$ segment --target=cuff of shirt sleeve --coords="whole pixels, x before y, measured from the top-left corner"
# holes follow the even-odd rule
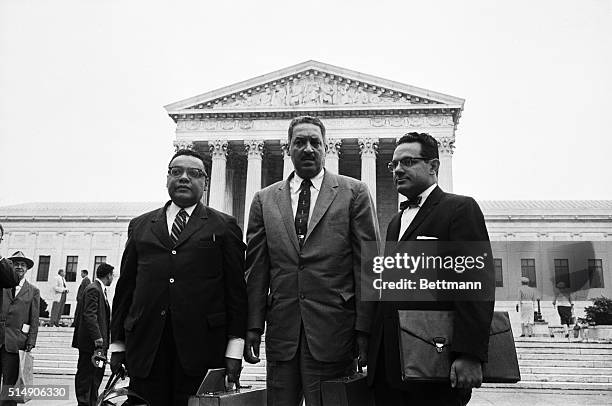
[[[125,343],[124,343],[120,341],[116,341],[112,343],[111,343],[109,348],[109,352],[125,352],[126,348],[125,347]]]
[[[242,359],[244,347],[245,340],[241,338],[230,338],[228,342],[225,354],[225,358]]]

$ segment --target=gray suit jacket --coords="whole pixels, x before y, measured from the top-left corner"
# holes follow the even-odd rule
[[[289,179],[278,182],[256,193],[251,206],[247,234],[247,287],[249,303],[248,328],[263,331],[266,321],[266,356],[269,361],[283,361],[292,359],[298,348],[301,324],[304,328],[310,351],[317,360],[327,362],[347,360],[355,356],[355,330],[369,332],[373,313],[372,303],[362,302],[356,297],[361,278],[361,242],[379,240],[378,225],[373,202],[365,183],[345,176],[336,175],[326,171],[309,225],[305,242],[301,250],[296,235],[290,195]]]
[[[4,289],[3,294],[3,306],[0,318],[4,325],[0,333],[2,336],[0,340],[5,346],[6,351],[12,353],[16,353],[20,350],[24,350],[27,345],[36,346],[39,321],[39,315],[40,293],[38,288],[32,285],[26,280],[17,295],[13,298],[11,289]],[[30,325],[28,333],[24,333],[23,328],[24,324]]]

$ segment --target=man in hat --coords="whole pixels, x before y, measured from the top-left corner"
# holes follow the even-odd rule
[[[15,286],[19,283],[19,279],[10,260],[3,258],[0,253],[0,288],[10,288]],[[4,237],[4,229],[0,223],[0,245]],[[0,300],[0,306],[1,304],[1,298]]]
[[[36,344],[39,320],[39,310],[40,294],[39,289],[32,285],[24,278],[25,274],[33,265],[33,261],[25,256],[22,251],[16,251],[9,259],[12,263],[19,280],[17,286],[3,291],[3,305],[0,315],[0,370],[4,386],[12,386],[17,382],[19,371],[19,350],[29,352]],[[15,404],[15,402],[6,401],[3,405]]]

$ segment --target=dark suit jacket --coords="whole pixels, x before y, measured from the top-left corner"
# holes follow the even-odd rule
[[[85,288],[90,284],[91,284],[91,280],[86,276],[87,277],[83,278],[81,284],[80,284],[77,292],[77,296],[76,298],[77,302],[80,302],[82,300]]]
[[[172,243],[167,229],[166,210],[170,202],[164,207],[131,220],[128,230],[128,238],[121,262],[121,273],[115,291],[111,324],[112,341],[125,342],[128,369],[131,376],[143,378],[148,376],[155,357],[166,321],[169,316],[181,364],[188,375],[201,375],[207,368],[223,367],[228,336],[245,337],[247,305],[246,288],[244,277],[244,245],[241,231],[236,222],[235,218],[198,203],[189,219],[176,244]]]
[[[2,258],[0,261],[0,288],[11,288],[15,286],[19,283],[19,278],[14,270],[12,262],[6,258]],[[2,307],[2,301],[0,298],[0,310]]]
[[[7,352],[16,353],[20,350],[24,350],[28,344],[34,347],[36,343],[39,321],[39,315],[40,293],[38,288],[32,285],[26,280],[17,295],[13,298],[11,289],[3,289],[3,308],[0,316],[0,320],[5,323],[0,341],[4,344]],[[30,326],[28,334],[23,332],[23,325],[27,324]]]
[[[85,289],[91,282],[89,277],[85,277],[79,286],[76,297],[77,301],[76,309],[75,310],[73,326],[76,332],[78,325],[83,306],[83,296]],[[73,341],[73,345],[76,349],[76,343],[75,345]]]
[[[402,309],[411,310],[455,310],[454,329],[451,351],[456,354],[467,354],[472,355],[485,362],[487,358],[487,349],[494,302],[490,301],[420,302],[383,302],[378,304],[370,342],[369,352],[368,381],[373,382],[379,355],[384,354],[387,381],[392,387],[403,388],[407,387],[401,382],[398,334],[398,321],[397,310]],[[490,241],[482,212],[473,198],[443,192],[440,188],[436,187],[424,203],[402,237],[402,241],[414,241],[419,236],[437,237],[439,241]],[[494,294],[494,273],[492,263],[492,256],[489,251],[486,277],[482,287],[487,290],[488,297],[492,298]],[[387,229],[386,241],[398,241],[401,219],[401,212],[393,217]]]
[[[300,249],[295,229],[290,194],[290,178],[276,183],[256,193],[251,205],[247,235],[247,289],[249,297],[248,328],[263,331],[266,321],[266,357],[273,362],[293,359],[300,340],[300,327],[303,323],[310,351],[317,360],[327,362],[347,360],[354,357],[355,330],[369,332],[374,308],[373,303],[361,302],[357,297],[361,276],[361,242],[378,240],[378,226],[372,199],[364,182],[325,171],[322,184],[309,225],[304,245]]]
[[[82,308],[78,320],[75,318],[75,329],[74,329],[72,346],[82,351],[93,352],[95,348],[94,340],[103,338],[103,348],[107,350],[109,346],[110,326],[110,307],[105,297],[103,288],[97,280],[87,286],[84,290],[81,304]]]

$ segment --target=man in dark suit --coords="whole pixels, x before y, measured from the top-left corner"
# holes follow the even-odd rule
[[[82,302],[83,294],[85,289],[91,282],[88,276],[88,271],[84,268],[81,273],[82,280],[77,292],[77,298],[76,296],[77,303],[75,311],[74,320],[72,327],[76,327],[76,323],[80,316],[82,309]]]
[[[352,373],[354,369],[354,360],[358,354],[361,364],[367,363],[367,349],[373,306],[360,300],[357,294],[361,278],[361,243],[367,241],[378,242],[378,226],[372,199],[365,183],[348,177],[337,175],[323,169],[326,147],[325,128],[319,119],[306,116],[295,118],[290,124],[288,134],[290,154],[295,170],[286,180],[278,182],[256,193],[251,205],[247,235],[247,289],[249,297],[248,333],[245,348],[245,360],[252,363],[258,362],[261,337],[266,322],[266,341],[268,405],[298,405],[304,397],[308,406],[320,404],[320,382]]]
[[[105,355],[109,347],[110,323],[110,309],[107,297],[107,287],[111,285],[114,277],[113,273],[114,267],[105,263],[101,263],[96,270],[96,279],[85,288],[82,297],[82,308],[78,318],[75,322],[75,328],[73,336],[72,347],[79,349],[79,355],[75,380],[75,392],[79,406],[92,406],[96,404],[99,389],[104,373],[105,363],[96,366],[92,358],[95,351]]]
[[[39,314],[40,294],[39,289],[29,283],[24,277],[26,273],[33,265],[33,261],[25,256],[22,252],[18,251],[9,258],[19,278],[19,284],[11,289],[4,289],[0,317],[0,364],[3,386],[15,385],[19,375],[19,350],[29,352],[36,344],[39,320]],[[7,400],[2,405],[13,405],[17,402]]]
[[[368,375],[369,382],[374,384],[377,404],[393,405],[466,405],[471,396],[471,388],[480,386],[482,379],[482,363],[487,361],[487,347],[494,302],[490,300],[474,301],[392,302],[381,301],[378,305],[371,340]],[[400,138],[389,165],[398,191],[409,199],[402,209],[391,221],[387,230],[386,241],[414,241],[424,239],[433,239],[443,241],[489,241],[483,215],[478,205],[472,198],[443,192],[437,185],[437,174],[439,165],[437,141],[429,134],[410,133]],[[455,317],[451,351],[454,359],[449,376],[449,383],[412,383],[402,382],[398,338],[398,309],[415,310],[455,310]],[[484,279],[483,297],[492,299],[494,295],[493,272],[492,265],[488,262]],[[492,261],[490,253],[487,258]]]
[[[11,288],[15,286],[19,283],[20,279],[14,269],[12,262],[6,258],[4,258],[0,254],[0,288]],[[4,238],[4,229],[0,223],[0,244]],[[2,302],[0,298],[0,308],[2,304]]]
[[[113,316],[111,322],[112,350],[120,350],[123,343],[126,352],[113,351],[110,367],[115,371],[123,364],[127,364],[131,388],[154,405],[186,405],[189,396],[195,394],[208,369],[226,367],[229,380],[235,382],[239,377],[246,325],[247,301],[244,273],[244,245],[241,231],[234,218],[204,205],[200,202],[206,186],[206,175],[203,159],[198,153],[190,150],[179,150],[170,161],[166,185],[171,199],[164,207],[133,219],[128,227],[128,238],[122,259],[121,270],[113,301]]]

